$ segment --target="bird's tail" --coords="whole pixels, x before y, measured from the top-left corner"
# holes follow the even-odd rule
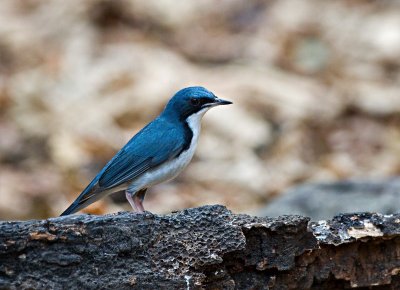
[[[82,208],[77,201],[77,200],[73,202],[60,216],[63,216],[67,215],[72,214],[78,211]]]
[[[78,197],[60,216],[63,216],[75,213],[105,196],[108,192],[100,190],[99,189],[97,185],[97,180],[93,180]]]

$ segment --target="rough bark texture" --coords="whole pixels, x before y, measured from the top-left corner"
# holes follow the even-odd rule
[[[332,221],[309,223],[309,219],[301,216],[285,216],[278,218],[264,218],[233,214],[223,206],[206,206],[162,216],[147,213],[142,215],[126,212],[103,216],[82,215],[21,222],[0,222],[0,289],[217,289],[341,289],[346,288],[369,289],[400,289],[400,215],[385,215],[366,213],[336,216]]]

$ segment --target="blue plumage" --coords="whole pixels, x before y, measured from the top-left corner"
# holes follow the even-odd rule
[[[159,116],[140,131],[111,159],[73,203],[62,215],[73,213],[83,208],[110,193],[125,190],[127,197],[133,208],[140,212],[144,210],[142,203],[147,187],[174,177],[185,167],[192,157],[195,148],[189,148],[196,145],[198,135],[194,143],[194,135],[199,133],[193,131],[193,122],[198,122],[203,114],[211,107],[218,105],[231,103],[220,99],[207,90],[201,87],[188,87],[176,93]],[[196,123],[195,126],[200,126]],[[192,118],[198,116],[199,118]]]
[[[183,137],[183,132],[184,128],[178,124],[170,124],[159,117],[142,130],[130,140],[108,165],[99,180],[99,185],[104,188],[114,187],[134,179],[147,170],[157,166],[164,162],[177,156],[185,146],[185,140]]]

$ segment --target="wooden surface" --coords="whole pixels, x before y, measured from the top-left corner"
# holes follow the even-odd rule
[[[278,218],[264,218],[233,214],[224,207],[216,205],[190,209],[163,216],[147,213],[142,215],[126,212],[103,216],[77,215],[50,219],[18,222],[0,222],[0,289],[201,289],[341,289],[345,288],[366,289],[373,284],[378,289],[400,289],[400,214],[387,216],[377,214],[363,213],[337,216],[331,221],[309,223],[309,218],[298,216],[286,216]]]

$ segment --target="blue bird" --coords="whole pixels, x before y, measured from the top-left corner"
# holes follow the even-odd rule
[[[136,134],[104,167],[78,197],[61,215],[62,216],[74,213],[84,208],[107,195],[124,190],[127,198],[134,211],[141,213],[145,211],[143,203],[147,189],[152,186],[175,178],[190,162],[195,152],[200,132],[202,116],[211,108],[220,105],[232,104],[232,102],[220,99],[203,87],[188,87],[177,92],[169,101],[161,114]]]

